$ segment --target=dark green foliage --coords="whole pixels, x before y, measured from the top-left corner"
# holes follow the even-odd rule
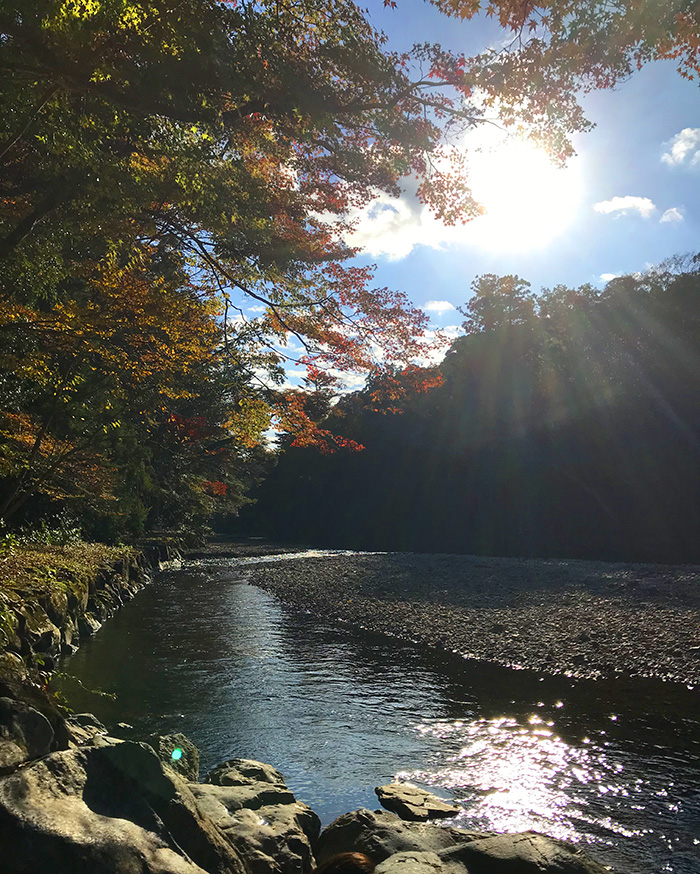
[[[273,536],[350,547],[536,556],[558,556],[674,562],[700,560],[700,306],[700,276],[695,263],[686,261],[682,273],[667,266],[645,275],[617,278],[601,290],[588,286],[545,290],[535,301],[518,277],[484,277],[475,284],[476,295],[465,308],[467,334],[455,340],[442,365],[443,385],[410,401],[403,415],[384,415],[366,408],[367,393],[350,396],[332,416],[333,426],[367,447],[363,453],[318,458],[307,451],[288,449],[247,522]],[[507,308],[498,295],[508,293]]]

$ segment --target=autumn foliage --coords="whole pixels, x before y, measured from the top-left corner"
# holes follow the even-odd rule
[[[332,449],[361,447],[318,426],[334,401],[344,372],[371,374],[369,402],[400,410],[405,398],[437,381],[436,373],[415,368],[425,353],[426,317],[399,292],[374,286],[372,269],[354,265],[348,239],[353,211],[383,192],[397,195],[406,176],[417,178],[418,194],[445,222],[467,221],[482,211],[470,192],[467,163],[457,147],[462,132],[496,116],[505,127],[531,137],[561,160],[571,153],[570,134],[588,126],[575,96],[577,86],[607,87],[649,58],[674,57],[685,76],[698,72],[696,10],[657,0],[516,2],[436,0],[446,14],[469,18],[483,11],[515,36],[513,46],[467,58],[426,42],[405,52],[393,51],[353,0],[181,0],[4,0],[0,16],[0,519],[71,503],[94,518],[104,537],[156,526],[191,526],[217,509],[235,510],[261,471],[266,431],[275,426],[288,443]],[[304,389],[285,387],[284,365],[306,369]]]

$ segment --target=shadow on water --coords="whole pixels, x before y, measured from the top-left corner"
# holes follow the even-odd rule
[[[481,829],[514,830],[533,828],[554,836],[588,843],[594,855],[624,874],[698,874],[700,864],[700,714],[698,690],[644,680],[575,680],[466,661],[453,655],[323,621],[309,614],[290,611],[268,594],[243,582],[237,562],[205,562],[161,575],[66,662],[63,670],[81,681],[64,680],[64,692],[75,710],[91,710],[106,722],[130,721],[140,733],[181,730],[201,748],[203,773],[227,757],[249,757],[271,762],[281,770],[295,793],[313,807],[326,823],[342,812],[361,806],[377,807],[373,788],[398,774],[458,800],[463,809],[454,824]],[[89,692],[87,688],[116,693],[115,701]]]

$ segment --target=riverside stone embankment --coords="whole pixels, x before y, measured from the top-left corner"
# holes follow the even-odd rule
[[[0,654],[9,665],[20,659],[30,669],[37,667],[47,674],[52,671],[58,656],[75,651],[81,640],[91,635],[128,600],[151,581],[153,572],[180,560],[180,553],[175,547],[155,545],[141,548],[108,546],[84,543],[66,547],[48,547],[20,550],[4,557],[0,563]],[[0,677],[5,673],[0,664]]]
[[[574,560],[545,560],[421,554],[360,554],[301,558],[246,568],[248,579],[294,606],[354,625],[449,650],[471,658],[548,672],[590,677],[620,674],[653,677],[694,685],[700,683],[700,567],[620,564]]]

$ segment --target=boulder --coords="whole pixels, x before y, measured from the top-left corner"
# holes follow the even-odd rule
[[[316,855],[319,863],[338,853],[355,851],[364,853],[378,863],[397,853],[410,852],[428,852],[433,853],[453,847],[460,843],[485,837],[484,833],[455,828],[439,827],[425,823],[405,822],[393,813],[361,809],[341,816],[328,826],[321,834]]]
[[[162,765],[150,746],[128,742],[112,742],[99,735],[94,739],[98,745],[54,753],[0,780],[0,844],[3,848],[2,874],[24,874],[29,871],[49,871],[53,874],[215,874],[247,874],[239,857],[215,826],[201,816],[185,783]]]
[[[162,762],[163,762],[187,780],[195,782],[199,779],[199,752],[196,746],[182,733],[174,733],[166,735],[153,735],[147,738],[146,742],[155,750]]]
[[[77,650],[80,639],[77,620],[73,616],[69,614],[66,619],[61,629],[62,638],[61,643],[61,655],[67,655],[72,654]]]
[[[263,783],[285,785],[283,775],[271,765],[253,760],[235,758],[227,761],[217,766],[205,776],[204,782],[222,786],[233,786],[252,785],[256,783]]]
[[[103,735],[107,734],[107,729],[93,714],[87,713],[74,714],[66,719],[66,723],[72,744],[79,746],[85,744],[90,743],[96,735]]]
[[[431,819],[453,817],[461,810],[458,805],[447,802],[433,794],[407,783],[395,783],[375,788],[375,791],[382,806],[395,813],[403,819],[409,821],[425,822]]]
[[[0,689],[19,689],[28,682],[28,670],[26,665],[21,656],[14,652],[6,651],[0,653]],[[3,690],[2,697],[14,697]]]
[[[40,606],[43,608],[50,621],[60,629],[63,625],[66,619],[68,611],[68,597],[66,592],[60,589],[52,589],[39,599]]]
[[[426,852],[404,852],[394,854],[375,868],[374,874],[445,874],[446,870],[440,857],[436,853]]]
[[[608,869],[588,857],[574,845],[532,832],[515,834],[490,835],[438,853],[444,865],[452,869],[455,863],[461,863],[463,874],[608,874]]]
[[[191,784],[190,788],[201,813],[215,823],[244,861],[251,874],[267,874],[272,871],[281,874],[306,874],[314,865],[312,846],[318,836],[320,825],[317,815],[306,805],[293,800],[282,803],[265,804],[246,807],[253,797],[247,793],[241,798],[241,787],[227,787],[208,784]]]
[[[475,832],[414,822],[404,822],[393,814],[362,809],[340,817],[321,834],[317,856],[320,863],[336,853],[355,851],[365,853],[379,865],[375,874],[464,874],[605,874],[607,870],[580,851],[576,846],[531,832],[503,835]]]
[[[47,718],[35,709],[19,701],[8,698],[0,698],[0,774],[9,773],[21,764],[48,754],[54,741],[54,732]]]
[[[60,651],[61,639],[61,633],[59,629],[49,618],[46,612],[38,603],[27,603],[19,610],[19,635],[32,652],[50,655],[58,655]]]
[[[78,621],[79,633],[81,637],[90,637],[100,628],[102,624],[95,616],[88,612],[87,612],[78,617]]]
[[[320,832],[320,822],[316,814],[306,805],[297,801],[286,785],[280,772],[268,765],[251,760],[233,759],[219,766],[207,775],[206,783],[189,785],[200,811],[220,829],[244,861],[251,874],[306,874],[314,865],[313,848]]]
[[[94,729],[95,733],[108,734],[107,729],[103,723],[93,714],[89,713],[78,713],[70,716],[68,721],[85,729]]]
[[[30,676],[26,665],[18,655],[8,652],[0,654],[0,696],[21,703],[43,715],[49,723],[53,732],[53,738],[50,750],[65,749],[69,746],[69,735],[64,717],[60,712],[53,697],[49,696]]]

